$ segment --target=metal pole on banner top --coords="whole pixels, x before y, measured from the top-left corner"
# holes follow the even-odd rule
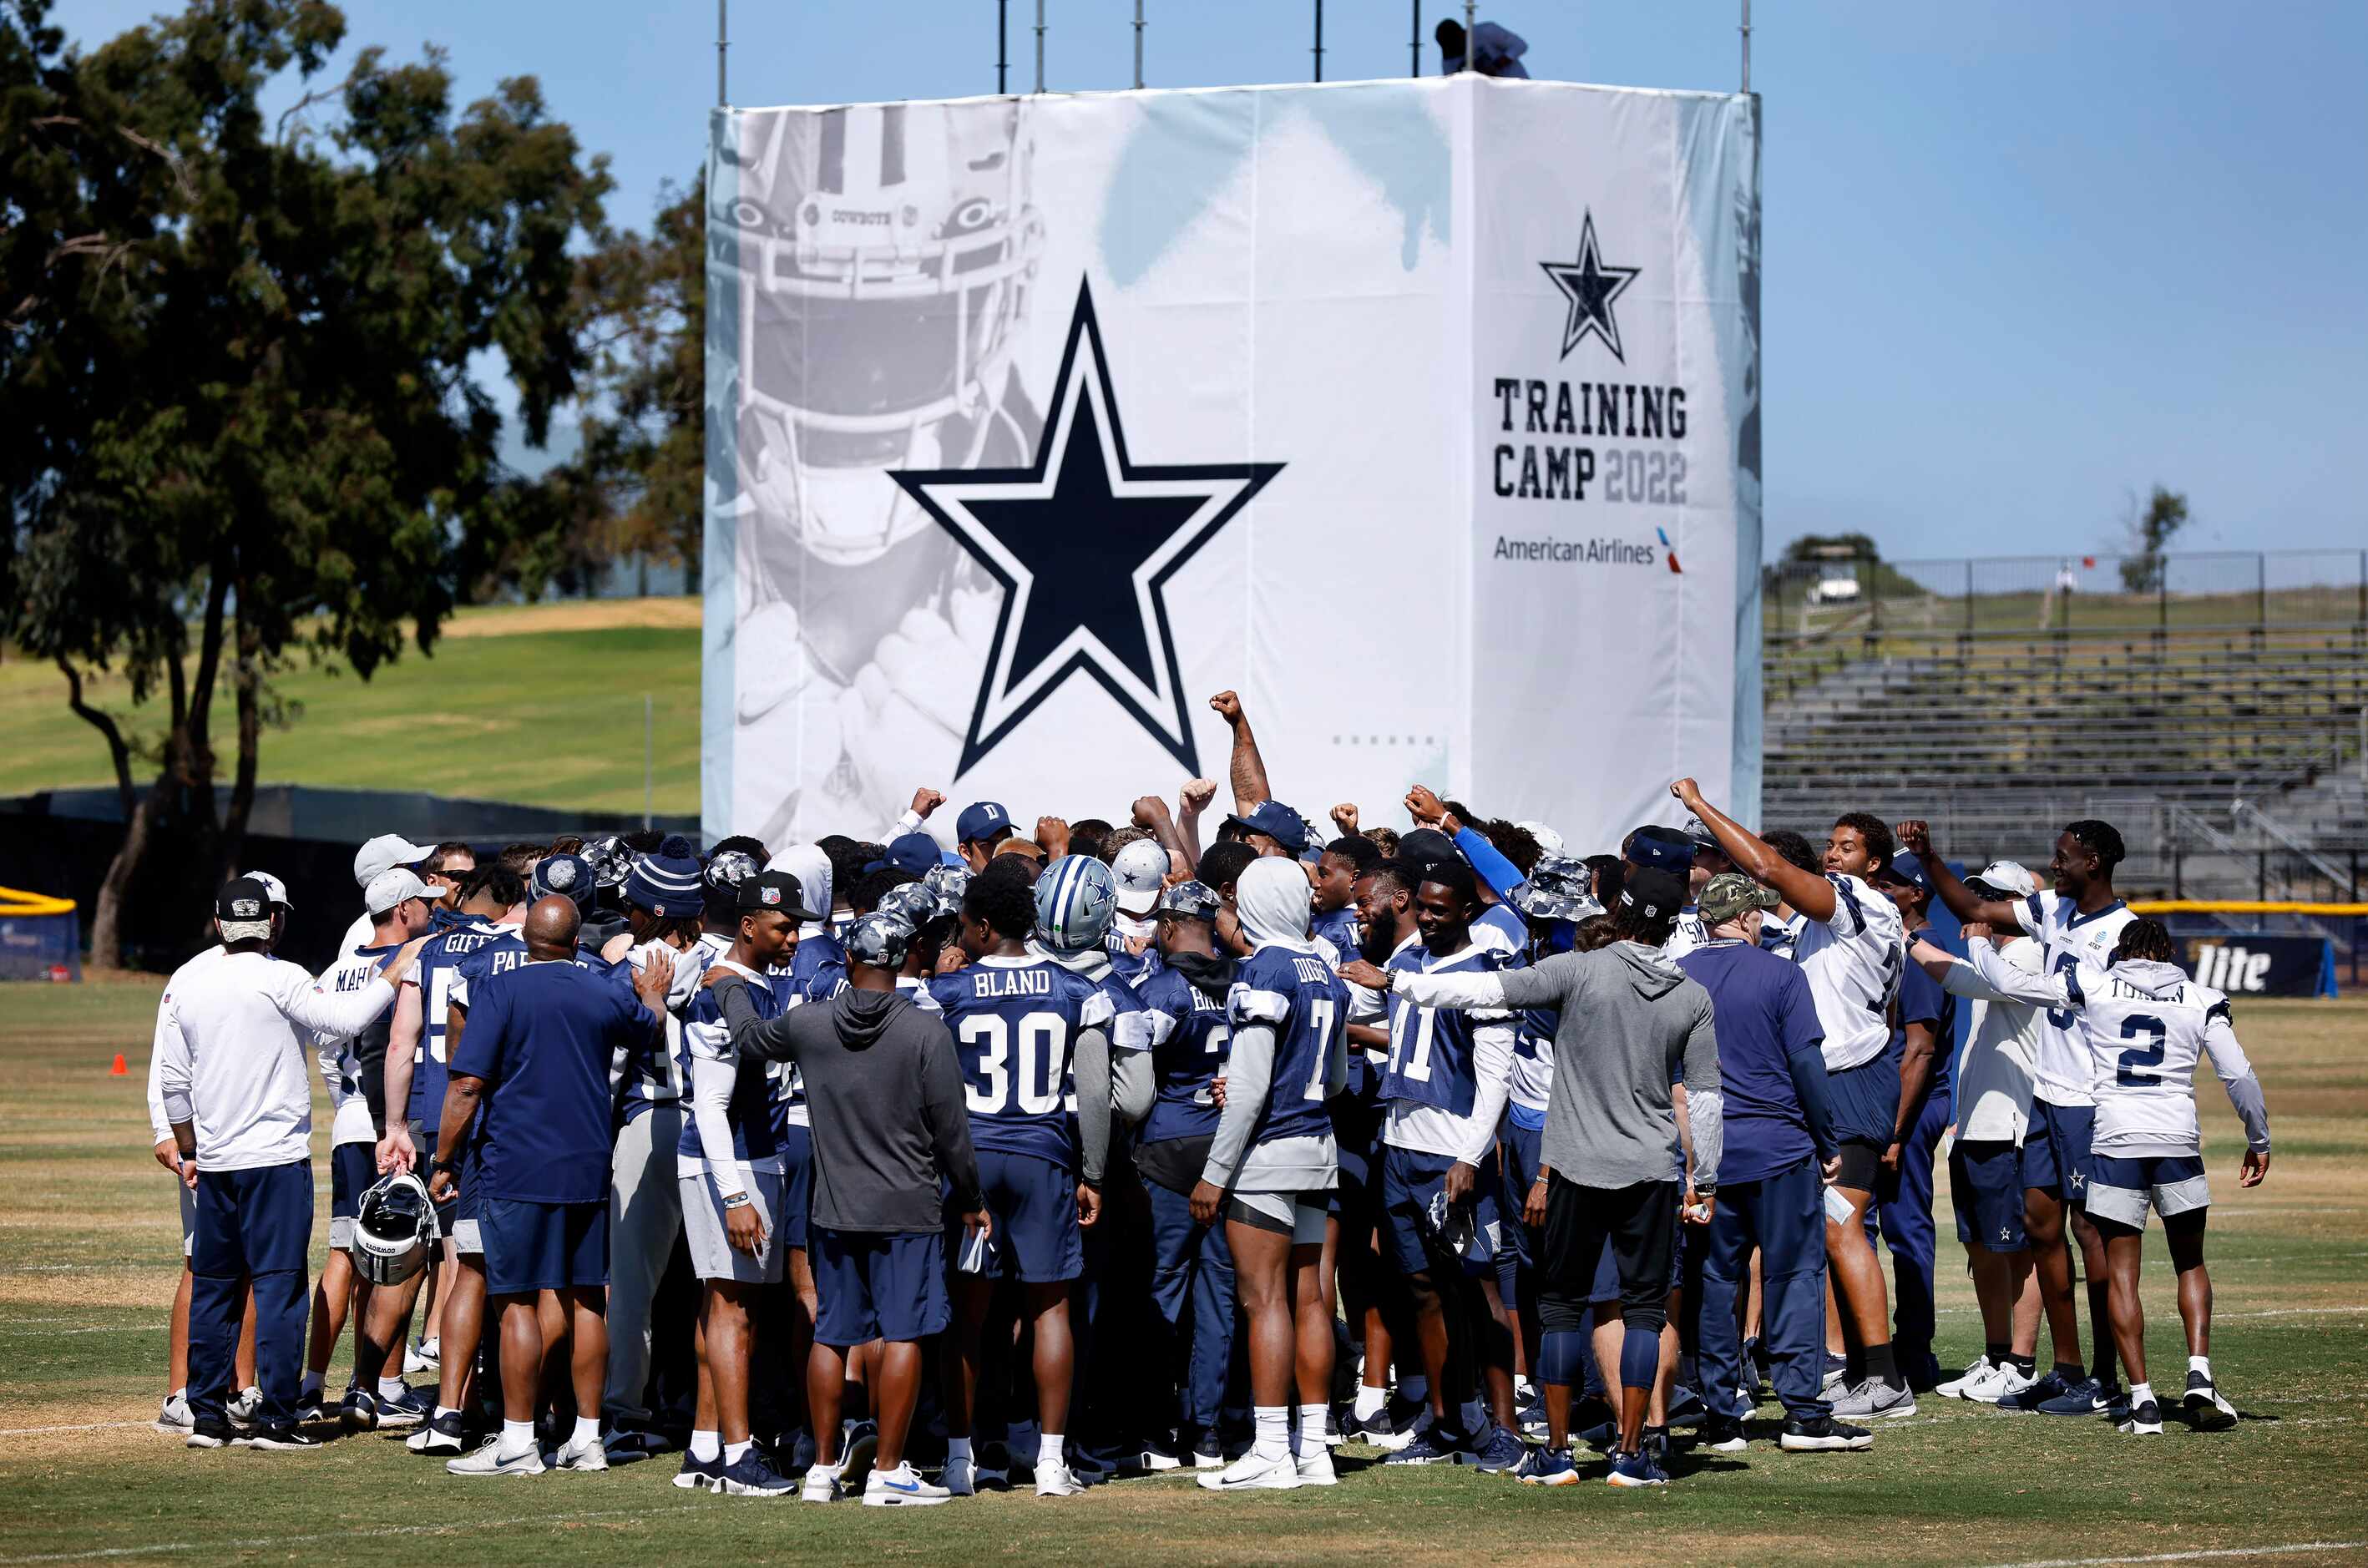
[[[997,40],[998,43],[996,65],[998,96],[1008,94],[1008,0],[997,0]]]
[[[1750,69],[1751,58],[1751,41],[1750,0],[1741,0],[1741,19],[1739,30],[1741,37],[1741,93],[1748,97],[1751,91]]]
[[[1045,0],[1037,0],[1035,31],[1035,93],[1042,94],[1045,91],[1044,48],[1046,28],[1045,19]]]
[[[1323,22],[1324,18],[1323,0],[1314,0],[1313,80],[1317,83],[1323,82]]]
[[[1464,51],[1461,70],[1469,71],[1476,70],[1475,22],[1476,0],[1464,0]]]
[[[1134,16],[1134,57],[1133,85],[1137,90],[1144,86],[1144,0],[1135,0]]]
[[[728,23],[727,11],[728,0],[718,0],[717,78],[717,107],[728,106],[728,96],[726,75],[726,59],[728,48]]]
[[[1421,47],[1421,0],[1412,0],[1410,40],[1410,76],[1418,78],[1421,74],[1420,52]]]

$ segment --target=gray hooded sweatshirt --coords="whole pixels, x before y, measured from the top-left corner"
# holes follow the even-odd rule
[[[1558,1009],[1554,1074],[1541,1148],[1541,1164],[1569,1181],[1592,1187],[1615,1188],[1672,1179],[1679,1148],[1672,1085],[1681,1079],[1687,1085],[1697,1192],[1713,1191],[1723,1144],[1723,1093],[1710,994],[1657,950],[1625,939],[1591,952],[1556,954],[1530,968],[1486,973],[1436,975],[1396,972],[1392,991],[1419,1005],[1467,1008]]]
[[[718,1003],[739,1056],[796,1062],[813,1115],[812,1223],[837,1232],[886,1233],[935,1231],[942,1224],[941,1177],[951,1184],[956,1207],[967,1212],[981,1206],[980,1177],[953,1040],[942,1019],[899,994],[845,989],[825,1003],[804,1005],[771,1019],[760,1018],[737,977],[719,983]]]

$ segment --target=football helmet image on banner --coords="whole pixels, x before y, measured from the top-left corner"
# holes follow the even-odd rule
[[[1757,822],[1760,553],[1757,101],[1747,95],[1638,91],[1461,74],[1411,80],[712,111],[708,184],[707,510],[703,559],[701,831],[791,844],[894,822],[921,781],[972,801],[1035,800],[1056,779],[1066,809],[1107,811],[1159,778],[1218,773],[1232,736],[1208,696],[1231,687],[1255,714],[1267,768],[1357,800],[1394,800],[1422,779],[1600,845],[1657,812],[1669,778],[1686,774]],[[1346,606],[1396,604],[1423,618],[1428,652],[1373,681],[1344,681]]]
[[[374,1285],[398,1284],[424,1267],[438,1233],[433,1207],[424,1183],[411,1171],[397,1171],[382,1176],[365,1191],[358,1207],[350,1252],[357,1270]]]

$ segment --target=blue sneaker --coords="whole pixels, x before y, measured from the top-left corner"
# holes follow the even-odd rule
[[[1515,1473],[1518,1480],[1526,1484],[1558,1486],[1577,1484],[1580,1477],[1568,1449],[1556,1449],[1540,1447],[1529,1449]]]
[[[787,1480],[775,1471],[756,1449],[751,1447],[739,1460],[728,1465],[720,1465],[714,1485],[715,1490],[725,1495],[772,1498],[785,1497],[797,1490],[798,1483]]]
[[[1527,1456],[1530,1448],[1518,1436],[1504,1427],[1492,1425],[1487,1434],[1474,1446],[1474,1466],[1484,1473],[1500,1473],[1517,1471]]]
[[[406,1385],[400,1395],[393,1398],[381,1396],[377,1402],[377,1425],[380,1429],[409,1429],[427,1422],[435,1414],[436,1401],[419,1390]]]
[[[677,1487],[692,1490],[720,1490],[724,1468],[720,1453],[715,1458],[703,1460],[686,1450],[681,1469],[671,1483]]]
[[[2073,1384],[2057,1372],[2052,1369],[2018,1392],[2001,1396],[1993,1402],[2000,1409],[2026,1412],[2035,1411],[2046,1403],[2061,1398]]]
[[[1402,1448],[1387,1455],[1383,1462],[1386,1465],[1416,1465],[1472,1463],[1477,1457],[1473,1449],[1472,1439],[1461,1434],[1444,1432],[1435,1424],[1417,1433]]]
[[[2075,1381],[2066,1381],[2060,1392],[2032,1406],[2038,1413],[2055,1415],[2093,1416],[2105,1409],[2107,1392],[2095,1379],[2084,1377]]]
[[[1634,1453],[1614,1453],[1611,1469],[1606,1478],[1608,1483],[1616,1487],[1644,1487],[1666,1485],[1669,1478],[1648,1449]]]

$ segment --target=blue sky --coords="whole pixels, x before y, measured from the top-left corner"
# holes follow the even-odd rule
[[[2368,6],[1964,0],[1949,6],[1760,2],[1755,17],[1753,82],[1764,97],[1766,518],[1770,552],[1800,532],[1864,530],[1896,559],[2110,547],[2128,493],[2160,482],[2189,493],[2196,520],[2179,543],[2187,549],[2368,546],[2368,503],[2355,476],[2368,401]],[[614,162],[613,221],[644,225],[664,181],[695,177],[715,82],[714,6],[706,0],[346,0],[351,40],[406,55],[440,43],[467,97],[509,74],[538,75],[552,109]],[[744,105],[921,98],[994,90],[994,0],[738,0],[733,12],[732,97]],[[1529,38],[1533,75],[1627,85],[1730,90],[1737,82],[1736,5],[1529,0],[1480,10]],[[1147,0],[1146,83],[1155,86],[1305,80],[1310,71],[1311,0]],[[1132,0],[1049,0],[1047,85],[1055,90],[1124,87],[1132,83]],[[1331,0],[1326,11],[1326,80],[1405,74],[1412,6],[1400,0]],[[95,41],[158,10],[155,0],[74,0],[60,12],[79,39]],[[1034,0],[1012,0],[1012,86],[1032,84]],[[1424,30],[1462,5],[1423,0]]]

